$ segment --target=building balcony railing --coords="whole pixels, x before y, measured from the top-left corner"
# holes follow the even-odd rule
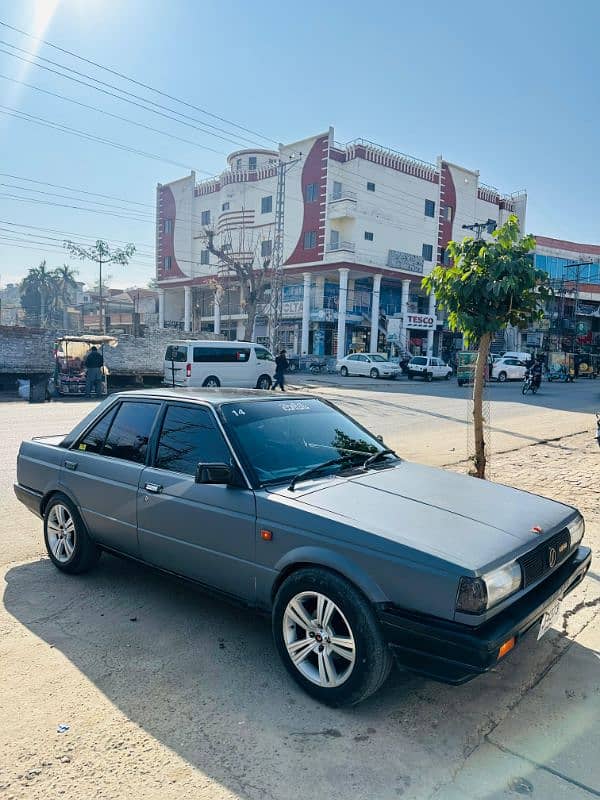
[[[329,195],[329,201],[332,202],[340,201],[344,200],[357,201],[357,196],[356,192],[351,191],[344,188],[340,190],[336,191],[332,191]]]
[[[336,252],[343,251],[355,253],[356,245],[354,242],[344,241],[340,241],[338,242],[331,242],[326,245],[326,252]]]

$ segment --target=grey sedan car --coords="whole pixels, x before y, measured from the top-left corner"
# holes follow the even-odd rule
[[[43,519],[45,541],[51,561],[64,573],[81,573],[94,566],[103,550],[118,553],[196,582],[271,615],[275,645],[288,672],[314,698],[334,706],[357,703],[377,690],[387,677],[394,656],[405,667],[448,683],[462,683],[495,666],[531,631],[530,646],[554,624],[564,596],[582,580],[590,565],[590,550],[581,545],[585,525],[577,509],[499,485],[404,461],[364,428],[323,399],[299,395],[274,397],[262,391],[162,390],[116,394],[106,399],[66,437],[38,438],[20,445],[15,490],[20,500]]]

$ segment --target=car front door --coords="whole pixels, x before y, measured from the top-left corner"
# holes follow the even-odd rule
[[[138,485],[146,458],[148,443],[161,403],[152,401],[127,401],[114,404],[65,454],[60,480],[69,496],[74,500],[91,535],[99,543],[127,554],[139,557],[136,522],[136,513]]]
[[[232,456],[211,408],[196,404],[170,403],[165,408],[151,465],[145,468],[141,477],[137,501],[138,534],[141,557],[147,562],[250,601],[254,594],[255,514],[254,492],[248,488],[196,483],[195,474],[198,463],[231,463]]]
[[[363,376],[368,376],[371,366],[370,361],[367,356],[363,355],[358,355],[357,358],[358,365],[358,369],[357,374]]]

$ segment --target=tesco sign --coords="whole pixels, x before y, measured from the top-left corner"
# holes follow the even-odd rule
[[[435,330],[437,325],[437,320],[436,316],[423,314],[407,314],[407,328],[415,330]]]

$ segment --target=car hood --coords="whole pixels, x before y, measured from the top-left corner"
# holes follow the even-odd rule
[[[565,525],[576,513],[575,509],[545,498],[498,484],[439,469],[403,461],[396,466],[343,477],[337,476],[304,483],[293,492],[281,489],[277,492],[295,505],[374,535],[372,546],[377,549],[396,550],[395,545],[400,544],[471,569],[476,572],[506,561],[536,545]],[[542,534],[532,532],[533,526],[542,528]]]

